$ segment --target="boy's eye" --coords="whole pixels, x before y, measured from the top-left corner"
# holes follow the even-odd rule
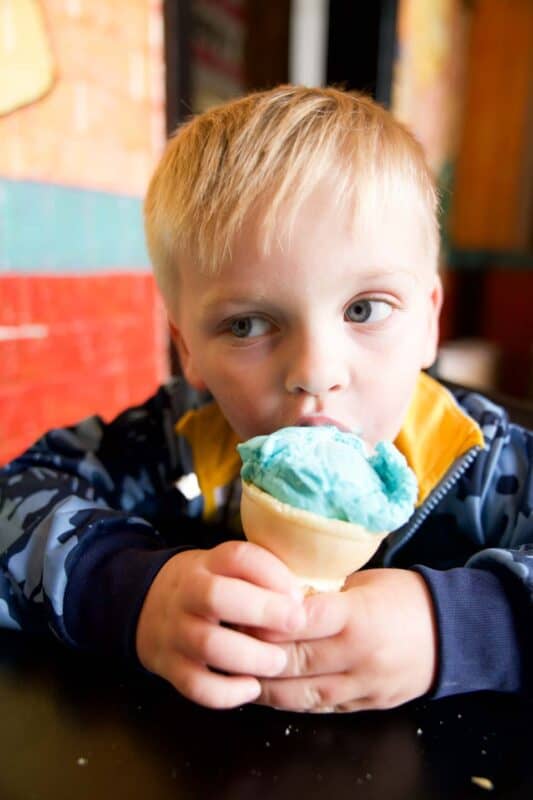
[[[371,322],[377,322],[386,319],[392,312],[392,307],[390,303],[378,300],[363,299],[350,303],[346,311],[346,316],[349,321],[358,323]]]
[[[248,338],[261,336],[267,334],[270,328],[270,323],[266,320],[260,317],[242,317],[232,321],[230,325],[230,330],[233,335],[238,338]]]

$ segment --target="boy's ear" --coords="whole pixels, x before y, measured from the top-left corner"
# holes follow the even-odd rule
[[[443,293],[442,282],[439,275],[435,274],[433,286],[430,292],[428,307],[428,319],[427,336],[423,359],[422,368],[429,368],[436,360],[439,341],[439,318],[443,300]]]
[[[177,350],[181,367],[184,375],[188,383],[193,387],[199,391],[203,391],[207,389],[206,384],[196,370],[193,357],[179,328],[169,319],[169,327],[172,340]]]

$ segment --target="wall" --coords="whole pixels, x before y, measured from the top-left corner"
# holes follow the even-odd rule
[[[470,367],[473,352],[482,359],[491,358],[490,383],[483,387],[518,396],[533,398],[533,316],[529,310],[533,293],[533,9],[532,0],[438,0],[401,0],[399,7],[399,42],[395,73],[394,111],[412,127],[425,149],[440,185],[442,214],[444,279],[447,294],[443,312],[441,332],[444,345],[459,365],[462,347],[468,360],[461,364],[461,373]],[[463,380],[463,376],[445,375],[453,380]]]
[[[142,195],[165,138],[163,85],[162,2],[150,0],[3,0],[0,32],[0,462],[15,455],[50,426],[67,424],[93,412],[109,418],[127,405],[141,401],[168,373],[163,312],[151,278],[142,229]]]

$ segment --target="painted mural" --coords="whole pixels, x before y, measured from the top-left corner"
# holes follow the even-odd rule
[[[4,0],[0,4],[0,462],[16,454],[49,427],[70,423],[91,412],[110,417],[129,404],[141,401],[167,375],[166,338],[162,309],[153,284],[142,229],[142,200],[150,175],[165,140],[162,0]]]

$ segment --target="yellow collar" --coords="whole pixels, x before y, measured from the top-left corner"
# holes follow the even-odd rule
[[[424,373],[421,373],[403,425],[395,441],[395,445],[404,455],[416,475],[419,487],[418,506],[422,503],[444,476],[452,464],[474,446],[484,446],[483,434],[477,423],[459,407],[450,392],[439,383]]]
[[[216,403],[211,402],[195,410],[188,411],[176,424],[176,432],[185,438],[191,448],[194,468],[204,500],[203,517],[207,519],[213,516],[223,499],[221,495],[224,489],[238,476],[241,466],[241,459],[236,449],[239,439],[229,425]]]
[[[440,384],[425,374],[421,372],[403,426],[394,443],[404,455],[417,477],[419,488],[419,506],[444,476],[453,462],[474,446],[483,446],[483,435],[478,425],[459,408],[451,394]],[[210,518],[219,507],[224,489],[238,476],[241,464],[240,458],[235,448],[239,440],[222,414],[217,404],[213,402],[198,409],[187,412],[177,423],[176,432],[185,438],[191,448],[194,467],[204,499],[204,518]]]

